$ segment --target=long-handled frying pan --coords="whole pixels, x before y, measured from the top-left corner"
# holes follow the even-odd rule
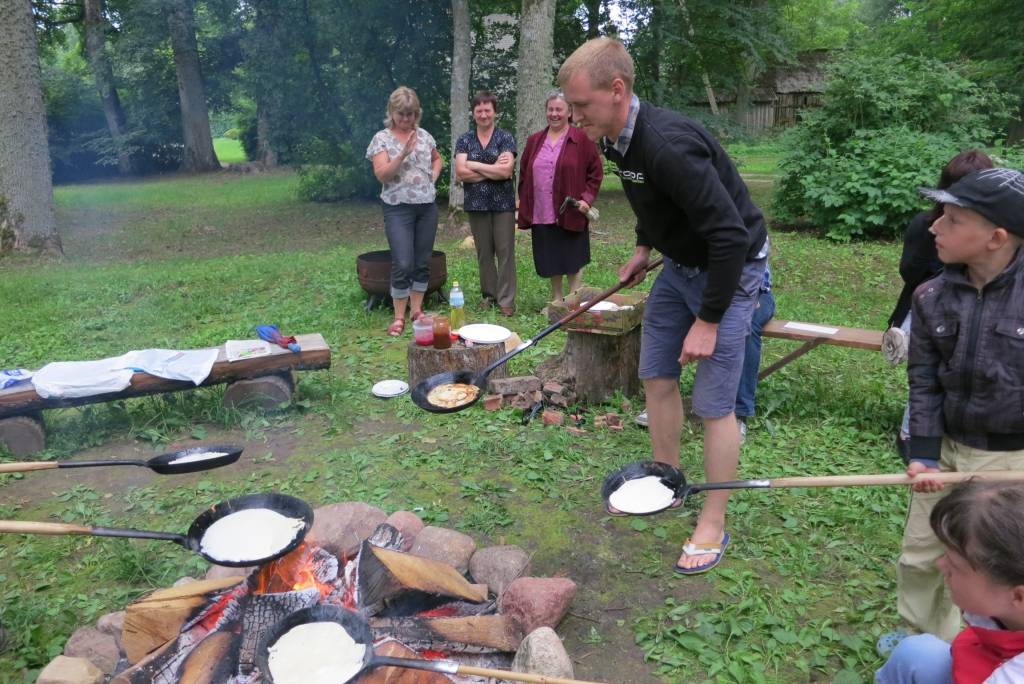
[[[598,303],[627,286],[633,278],[605,290],[570,312],[538,333],[532,338],[524,341],[509,352],[480,371],[463,370],[436,374],[421,381],[412,389],[411,398],[416,405],[425,410],[436,413],[450,413],[463,410],[475,404],[483,393],[490,373],[516,355],[532,346],[536,345],[540,340],[591,308]],[[454,407],[443,407],[432,404],[428,399],[429,392],[439,386],[448,384],[468,384],[479,388],[476,396],[471,400]],[[648,273],[663,264],[663,258],[659,258],[640,269]]]
[[[0,521],[0,533],[60,535],[89,535],[105,537],[135,538],[172,541],[200,555],[210,563],[226,566],[239,567],[258,565],[280,557],[295,549],[303,541],[313,522],[313,510],[307,503],[294,497],[276,493],[258,493],[235,498],[218,504],[206,510],[195,519],[186,534],[119,528],[96,527],[76,524],[23,521]],[[258,557],[227,559],[213,557],[203,550],[203,537],[213,524],[233,513],[250,509],[268,509],[288,518],[302,519],[303,525],[289,542],[278,548],[271,554]],[[258,537],[265,530],[251,529],[252,537]]]
[[[909,485],[917,481],[932,480],[947,484],[962,482],[973,479],[989,481],[1024,481],[1024,471],[991,471],[924,473],[914,478],[902,473],[895,474],[842,475],[794,477],[724,481],[715,483],[688,483],[682,471],[670,465],[654,461],[642,461],[628,464],[609,474],[602,484],[602,496],[607,508],[612,494],[628,481],[653,476],[658,478],[663,486],[673,494],[662,507],[641,512],[619,511],[629,515],[651,515],[679,505],[691,494],[703,491],[745,489],[866,486]]]
[[[164,475],[181,474],[208,470],[228,465],[237,461],[243,450],[243,447],[228,445],[208,445],[188,448],[160,455],[144,460],[121,459],[114,460],[70,461],[49,461],[0,463],[0,473],[27,472],[36,470],[114,466],[139,466],[148,468],[156,473]]]
[[[362,615],[335,605],[321,604],[293,612],[270,628],[265,634],[257,652],[257,664],[261,673],[268,682],[275,682],[270,667],[270,649],[290,630],[300,625],[318,622],[338,623],[356,643],[365,646],[361,668],[352,676],[336,684],[348,684],[356,681],[365,673],[377,667],[386,666],[423,670],[454,675],[471,675],[538,684],[600,684],[593,682],[464,665],[448,660],[428,660],[375,655],[373,648],[373,638],[369,623]],[[306,654],[303,664],[315,672],[318,664],[313,654]]]

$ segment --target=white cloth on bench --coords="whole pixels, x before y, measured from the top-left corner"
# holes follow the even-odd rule
[[[35,373],[31,380],[36,391],[42,398],[73,398],[120,392],[128,387],[134,372],[140,371],[165,379],[191,381],[197,386],[207,378],[218,355],[218,348],[185,351],[161,349],[152,349],[131,351],[121,356],[91,361],[65,362],[56,362],[48,364]]]

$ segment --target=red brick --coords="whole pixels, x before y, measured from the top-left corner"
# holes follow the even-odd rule
[[[564,392],[565,388],[561,383],[551,381],[543,384],[543,392],[547,394],[560,394]]]
[[[489,411],[497,411],[503,406],[503,397],[499,394],[489,394],[484,397],[483,401],[485,409]]]
[[[543,413],[542,418],[543,424],[556,426],[564,423],[565,416],[561,411],[546,409]]]

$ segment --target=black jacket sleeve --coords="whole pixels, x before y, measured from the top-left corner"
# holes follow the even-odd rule
[[[653,181],[671,197],[674,204],[685,213],[692,227],[708,246],[708,280],[698,317],[709,323],[720,322],[733,297],[739,282],[749,246],[749,232],[729,192],[723,183],[711,159],[711,152],[699,138],[687,135],[680,135],[667,141],[656,154],[653,161]]]
[[[913,299],[911,331],[908,358],[908,367],[911,451],[911,459],[939,459],[942,437],[945,431],[943,412],[945,393],[938,375],[941,356],[931,336],[931,325],[920,302],[921,292],[915,292]]]

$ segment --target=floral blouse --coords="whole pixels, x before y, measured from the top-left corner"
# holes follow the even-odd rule
[[[434,138],[424,129],[416,127],[417,142],[414,151],[402,162],[398,175],[390,181],[383,184],[380,198],[387,205],[433,203],[436,196],[436,191],[432,176],[432,151],[437,148]],[[366,158],[371,161],[375,155],[386,150],[389,160],[401,154],[404,144],[397,139],[390,129],[383,129],[375,134],[366,150]]]
[[[510,212],[515,211],[515,187],[512,178],[502,181],[486,179],[478,182],[464,183],[464,210],[469,211]],[[466,153],[468,161],[474,161],[489,164],[494,164],[502,153],[507,151],[516,156],[516,144],[514,136],[510,133],[501,129],[495,128],[486,147],[482,147],[474,129],[460,136],[455,147],[455,154]]]

